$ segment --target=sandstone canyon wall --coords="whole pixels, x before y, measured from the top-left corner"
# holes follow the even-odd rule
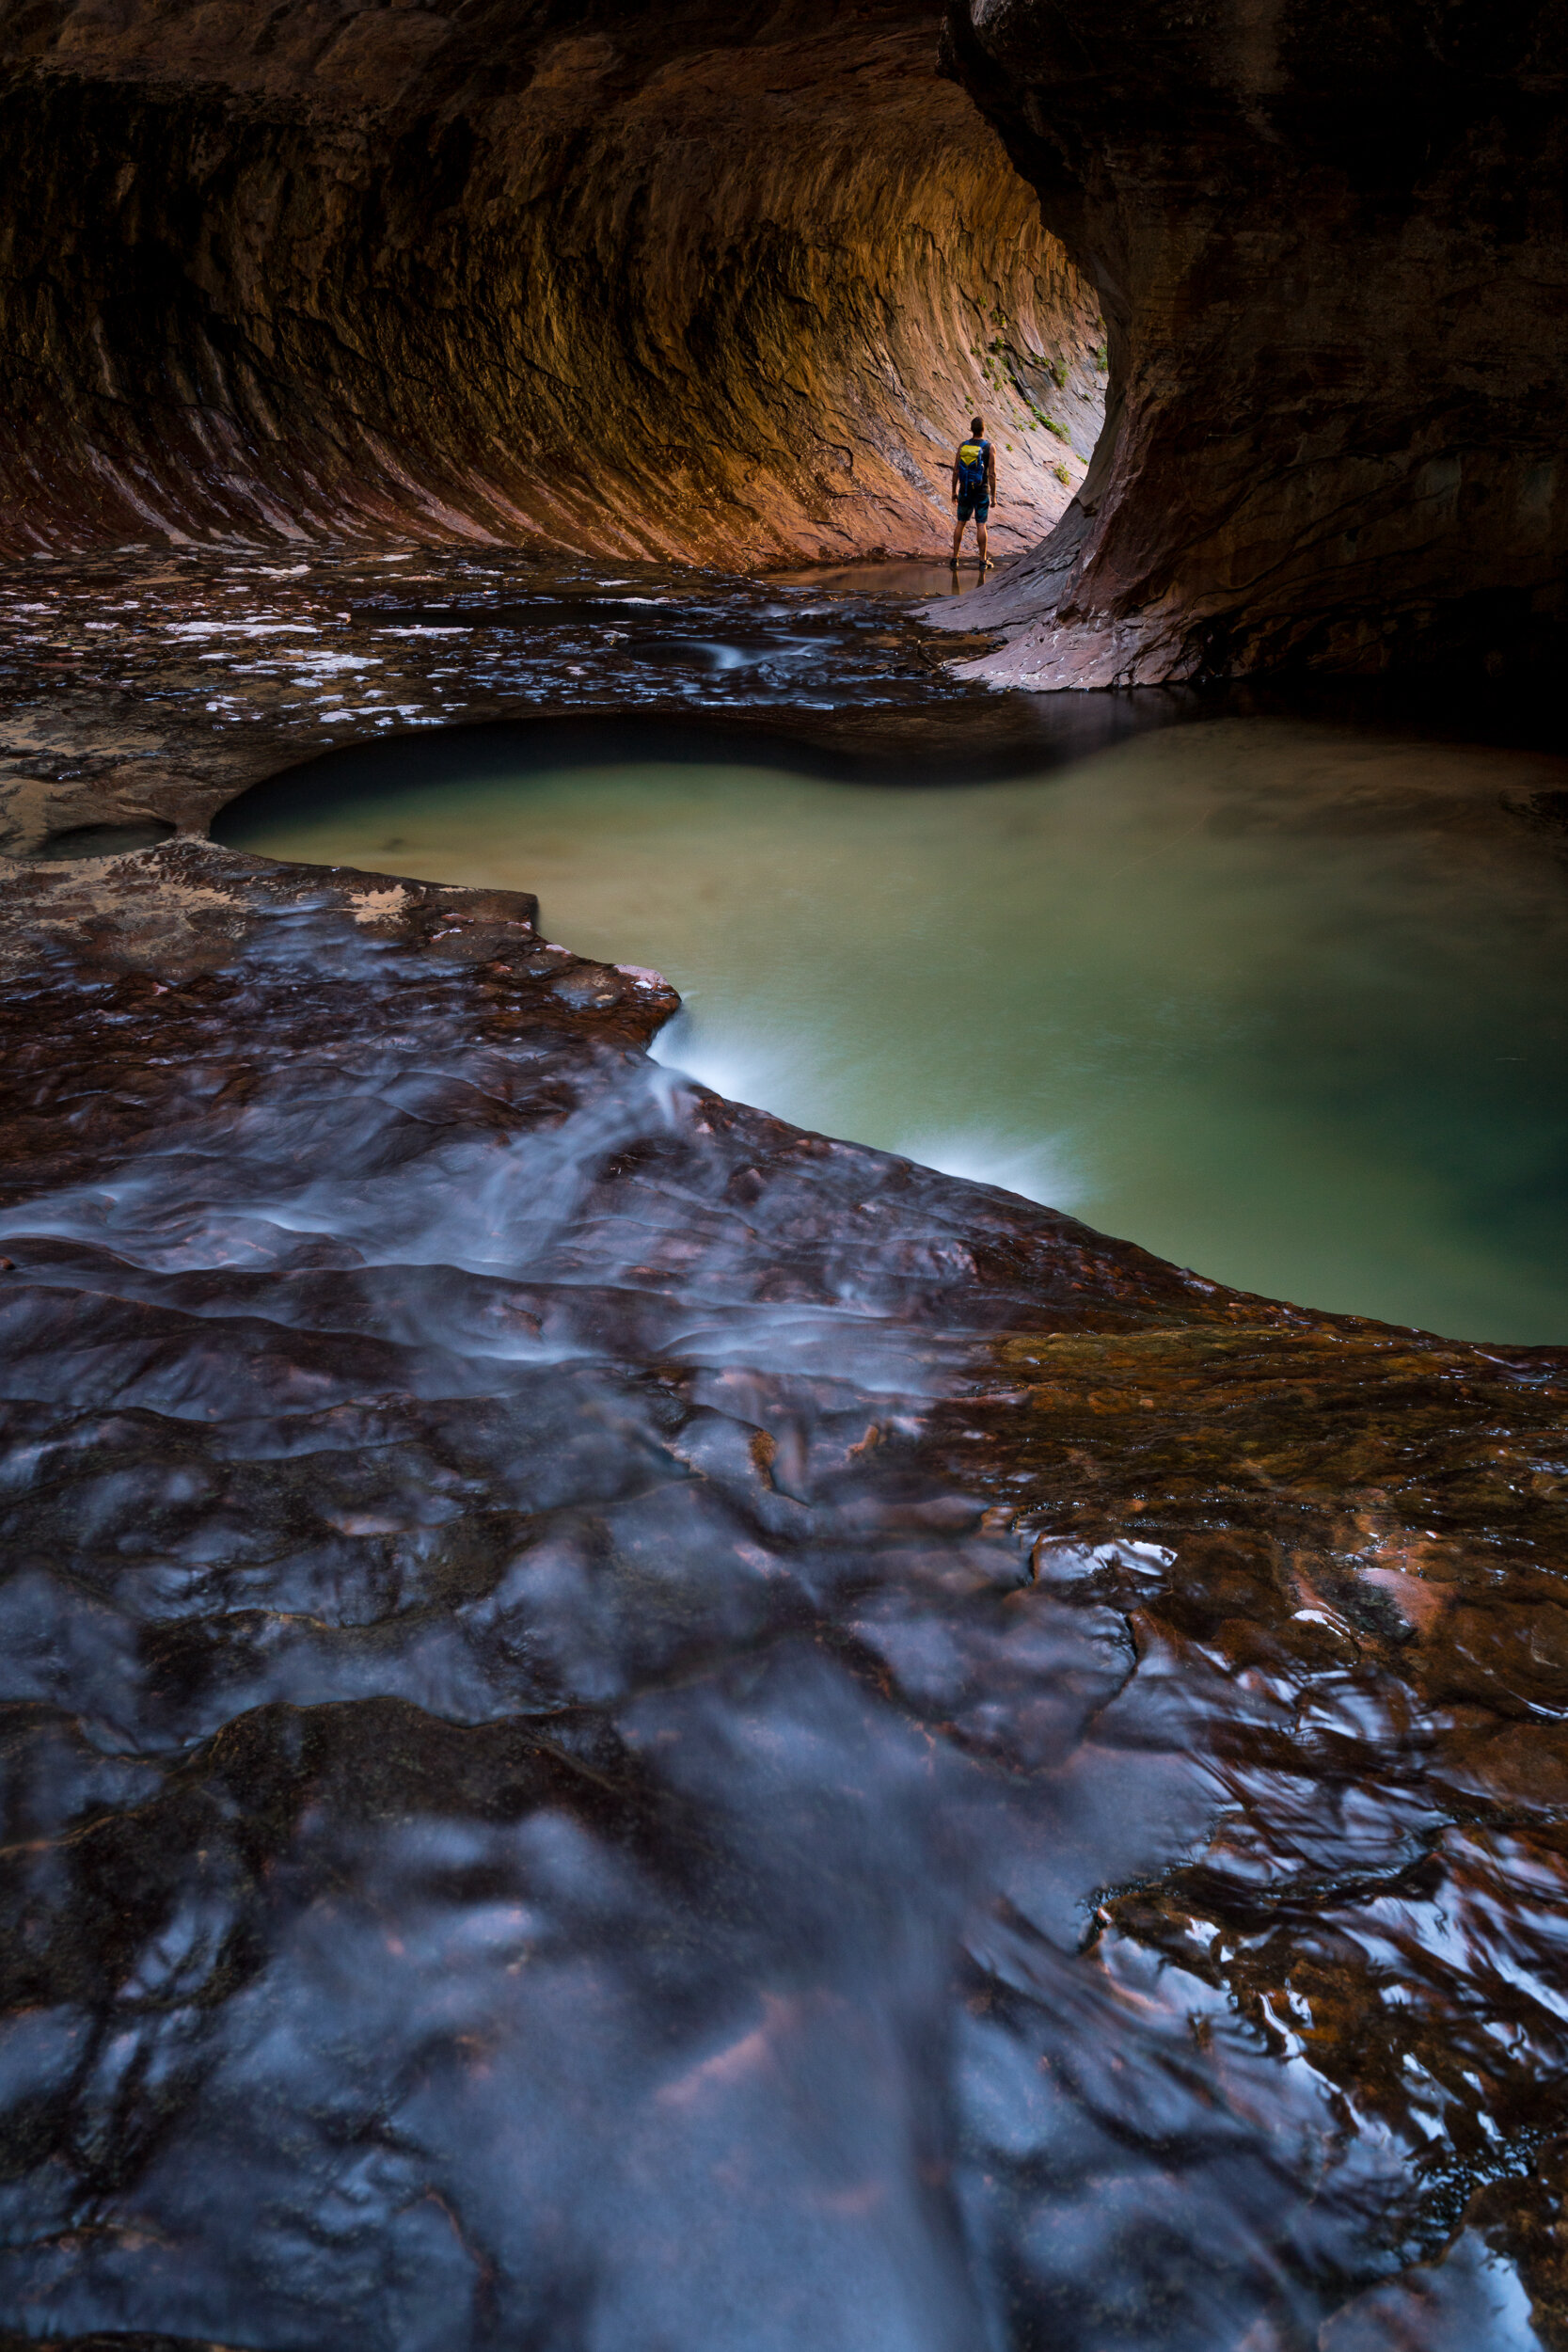
[[[301,0],[15,0],[0,17],[0,148],[8,197],[0,229],[0,297],[10,427],[0,440],[0,546],[14,551],[166,535],[459,537],[731,562],[938,549],[947,533],[946,462],[977,400],[1011,440],[1003,545],[1031,547],[1065,510],[1099,432],[1104,364],[1099,312],[993,132],[938,68],[938,18],[905,0],[740,9],[462,0],[452,9]]]
[[[1096,283],[1108,324],[1115,421],[1073,511],[1034,560],[964,612],[1004,627],[1009,641],[987,674],[1040,687],[1133,683],[1296,665],[1355,671],[1426,664],[1504,676],[1560,660],[1568,518],[1568,235],[1563,222],[1568,12],[1555,0],[959,0],[947,23],[949,62],[1006,135],[1051,225]]]
[[[936,19],[913,0],[799,0],[724,12],[708,1],[459,0],[451,9],[311,0],[12,0],[0,17],[0,315],[8,360],[0,450],[0,546],[14,552],[149,537],[450,537],[738,564],[942,548],[951,438],[978,402],[994,419],[1005,468],[999,552],[1035,554],[964,612],[1005,636],[985,675],[1035,687],[1138,683],[1281,667],[1543,669],[1560,653],[1567,532],[1562,1],[964,0],[949,14],[941,78]],[[1085,477],[1108,389],[1114,421]]]

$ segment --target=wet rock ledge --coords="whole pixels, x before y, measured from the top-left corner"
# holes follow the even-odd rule
[[[53,861],[205,831],[216,811],[249,785],[338,748],[426,727],[519,722],[725,729],[740,739],[783,733],[848,773],[958,757],[972,772],[1037,745],[1043,757],[1068,755],[1155,715],[1085,701],[1046,725],[1036,697],[954,685],[944,664],[953,645],[875,596],[830,591],[806,575],[788,584],[657,564],[595,565],[495,549],[339,547],[284,557],[237,541],[210,548],[131,548],[0,566],[0,857]]]
[[[188,834],[143,850],[9,863],[0,903],[0,1467],[4,1835],[0,2344],[146,2346],[857,2346],[1373,2351],[1568,2344],[1562,1973],[1568,1874],[1568,1352],[1474,1347],[1232,1294],[1016,1198],[791,1128],[664,1072],[643,1053],[671,992],[546,944],[531,899],[246,858]],[[221,693],[170,681],[158,752],[31,780],[27,824],[180,821],[230,792],[264,729],[322,729],[319,691],[242,674],[216,636]],[[920,724],[918,635],[885,620],[834,672]],[[203,702],[220,704],[206,781],[191,749]],[[250,721],[231,691],[299,704]]]

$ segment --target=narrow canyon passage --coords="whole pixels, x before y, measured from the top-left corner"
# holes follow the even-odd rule
[[[985,675],[1038,688],[1101,688],[1281,668],[1545,675],[1562,656],[1568,509],[1560,461],[1568,387],[1561,325],[1565,63],[1551,0],[1402,0],[1330,20],[1311,2],[1196,16],[1177,0],[1022,0],[931,11],[895,0],[718,10],[702,3],[354,8],[345,1],[30,0],[0,26],[0,150],[11,196],[0,242],[0,315],[9,353],[0,543],[17,552],[165,537],[322,543],[345,532],[752,564],[939,551],[946,530],[945,465],[974,407],[990,411],[1004,462],[997,548],[1019,561],[972,618],[998,634]]]
[[[1099,309],[990,126],[936,68],[936,17],[884,0],[777,11],[765,29],[720,11],[371,10],[298,1],[256,16],[179,10],[123,18],[62,2],[13,23],[0,139],[17,205],[0,253],[0,311],[11,358],[17,437],[0,464],[0,544],[17,551],[163,532],[309,540],[382,532],[726,562],[937,551],[945,542],[950,453],[976,405],[992,409],[1006,482],[998,548],[1032,547],[1065,511],[1101,427],[1106,362]]]
[[[1547,0],[1192,7],[1180,0],[781,0],[722,11],[707,0],[18,0],[0,24],[0,2350],[5,2352],[1568,2352],[1568,1311],[1563,1285],[1567,749],[1553,680],[1563,615],[1564,40]],[[996,575],[946,575],[948,458],[976,408],[997,444]]]

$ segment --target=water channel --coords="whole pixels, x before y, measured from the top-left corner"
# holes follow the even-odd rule
[[[662,1060],[792,1121],[1022,1193],[1230,1285],[1477,1340],[1538,1343],[1568,1335],[1568,877],[1530,814],[1561,782],[1560,762],[1534,754],[1297,717],[1222,715],[1141,734],[1062,765],[973,782],[958,771],[870,783],[825,773],[783,742],[740,751],[690,731],[674,749],[629,727],[572,736],[515,727],[415,736],[334,755],[245,795],[216,826],[221,840],[277,857],[538,892],[547,930],[580,952],[664,971],[686,1003],[657,1049]]]
[[[941,675],[869,580],[557,577],[467,555],[288,574],[207,559],[148,673],[214,718],[231,777],[313,754],[228,807],[218,836],[304,866],[60,831],[12,891],[18,916],[73,909],[70,937],[0,998],[0,1113],[11,1148],[0,1220],[0,1854],[15,1931],[0,2043],[0,2313],[17,2342],[574,2352],[1543,2352],[1556,2342],[1567,1866],[1562,1353],[1310,1324],[1034,1210],[1008,1186],[1264,1291],[1513,1340],[1561,1332],[1565,766],[1540,735],[1273,693],[991,696]],[[648,993],[536,953],[507,905],[436,902],[316,862],[536,890],[556,940],[674,977],[687,1009],[643,1056]],[[743,1102],[910,1156],[800,1135]]]

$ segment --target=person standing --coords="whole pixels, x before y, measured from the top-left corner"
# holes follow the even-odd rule
[[[984,417],[976,416],[971,420],[970,437],[958,446],[953,464],[951,478],[951,496],[957,515],[952,544],[952,564],[955,568],[958,565],[960,542],[966,523],[973,517],[975,523],[978,561],[981,571],[990,567],[988,552],[988,516],[996,495],[994,450],[985,434]]]

